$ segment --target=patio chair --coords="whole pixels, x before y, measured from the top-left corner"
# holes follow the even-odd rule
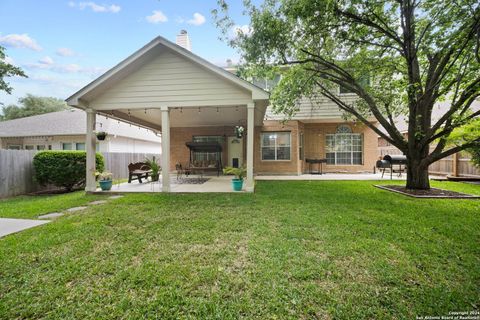
[[[182,168],[184,167],[180,164],[182,163],[177,162],[175,168],[176,168],[177,176],[177,180],[183,178],[184,174],[187,178],[191,173],[191,170],[188,168]]]

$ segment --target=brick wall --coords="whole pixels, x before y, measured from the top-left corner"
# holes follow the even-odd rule
[[[184,143],[192,141],[193,136],[234,136],[234,126],[230,127],[187,127],[181,128],[177,127],[171,128],[170,135],[171,139],[170,144],[171,144],[170,157],[170,170],[175,170],[175,163],[180,162],[184,167],[188,165],[190,155],[189,150]],[[222,162],[225,167],[227,165],[228,147],[225,140],[222,155]],[[244,149],[244,158],[246,153]]]
[[[304,133],[304,150],[305,158],[325,158],[325,135],[331,133],[335,133],[337,126],[341,123],[303,123],[299,121],[289,121],[284,123],[276,121],[264,121],[264,125],[260,127],[255,127],[254,150],[254,170],[255,174],[286,174],[284,175],[300,174],[309,170],[308,165],[303,161],[299,159],[299,134]],[[176,162],[180,162],[185,167],[189,161],[189,151],[185,144],[186,142],[191,141],[193,136],[206,135],[234,136],[234,126],[228,127],[201,127],[171,128],[171,160],[170,169],[174,171]],[[372,171],[378,156],[378,139],[376,134],[366,126],[359,124],[350,123],[353,133],[363,133],[363,165],[324,165],[324,171],[329,172],[353,172]],[[290,160],[275,161],[261,160],[261,132],[277,132],[279,131],[291,132],[291,156]],[[228,146],[225,139],[222,161],[225,167],[228,162]],[[246,139],[244,139],[243,152],[243,163],[246,163]]]
[[[354,133],[363,133],[363,165],[323,165],[324,172],[353,172],[372,171],[378,156],[377,146],[378,142],[376,133],[364,125],[360,124],[348,123]],[[335,134],[338,124],[344,124],[345,122],[340,123],[326,123],[304,124],[305,144],[305,158],[326,158],[326,152],[325,147],[326,141],[326,134]],[[308,165],[304,164],[304,172],[308,171]]]
[[[254,170],[256,174],[301,174],[301,164],[299,164],[298,143],[299,125],[299,121],[289,121],[285,123],[282,123],[278,121],[264,121],[264,125],[261,127],[256,127],[255,133],[254,154]],[[261,133],[266,132],[291,132],[291,155],[290,160],[283,160],[279,161],[265,160],[261,160]]]

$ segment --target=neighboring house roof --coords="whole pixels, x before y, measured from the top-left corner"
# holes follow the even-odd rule
[[[0,122],[0,137],[14,137],[37,136],[64,135],[68,135],[85,134],[86,130],[86,116],[84,112],[73,110],[62,111],[49,113]]]
[[[95,80],[90,83],[68,98],[66,100],[68,104],[72,106],[81,107],[79,100],[84,99],[88,101],[91,96],[95,96],[95,91],[102,91],[115,83],[122,78],[134,71],[142,61],[150,56],[155,54],[155,49],[159,46],[164,46],[182,56],[216,74],[226,80],[236,85],[252,92],[252,99],[257,100],[269,100],[269,93],[247,81],[213,64],[184,48],[160,36],[158,36],[143,47],[122,61]]]
[[[82,135],[86,134],[86,112],[76,109],[55,112],[0,122],[0,138],[4,137],[21,137],[50,136]],[[127,124],[123,122],[119,122],[102,116],[97,116],[97,127],[99,131],[105,131],[112,135],[116,135],[140,140],[160,142],[160,138],[150,131],[140,130],[136,127],[131,127]]]

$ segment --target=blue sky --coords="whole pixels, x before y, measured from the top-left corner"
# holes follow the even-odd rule
[[[11,95],[0,92],[0,101],[6,105],[17,102],[18,98],[28,93],[44,96],[56,96],[63,100],[160,34],[173,42],[180,29],[186,29],[190,36],[193,52],[218,65],[222,65],[229,58],[237,61],[239,54],[218,39],[220,32],[214,25],[211,10],[217,7],[216,0],[105,0],[84,1],[56,0],[0,0],[0,45],[6,48],[7,61],[21,67],[30,78],[8,78],[14,90]],[[248,25],[249,19],[241,15],[242,9],[241,0],[231,0],[229,3],[232,16],[239,27]]]

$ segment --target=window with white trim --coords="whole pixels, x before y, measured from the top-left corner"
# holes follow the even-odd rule
[[[271,160],[275,161],[278,160],[291,160],[291,132],[263,132],[261,135],[261,152],[262,160]]]
[[[352,133],[351,128],[347,125],[340,125],[337,129],[335,134],[326,134],[326,154],[327,164],[334,165],[359,165],[363,164],[363,139],[362,134]]]
[[[62,143],[62,150],[72,150],[72,143]]]
[[[76,150],[86,150],[85,143],[76,143]]]
[[[303,160],[304,158],[304,134],[305,133],[301,132],[299,134],[299,160]]]

